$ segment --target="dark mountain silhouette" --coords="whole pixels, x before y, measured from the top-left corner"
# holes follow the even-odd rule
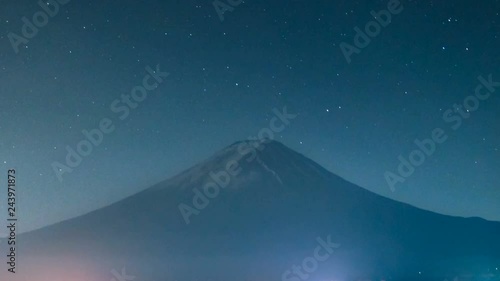
[[[113,274],[124,270],[136,280],[222,280],[356,280],[360,278],[395,280],[452,280],[455,275],[473,273],[495,273],[495,267],[500,268],[500,223],[476,218],[463,218],[440,215],[382,197],[355,185],[329,172],[311,160],[275,141],[247,141],[235,143],[219,152],[206,161],[172,178],[116,203],[88,214],[19,236],[19,271],[13,280],[120,280]],[[318,244],[318,238],[341,244],[306,277],[283,273],[312,255]],[[194,214],[183,217],[179,208]],[[209,196],[198,195],[208,186]],[[192,202],[194,197],[198,205],[208,205],[201,209]]]

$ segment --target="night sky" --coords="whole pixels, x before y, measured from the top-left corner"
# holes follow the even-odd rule
[[[13,47],[12,33],[22,37],[23,16],[30,21],[42,8],[35,0],[4,2],[0,13],[0,179],[5,187],[7,169],[16,168],[18,184],[18,211],[20,231],[26,231],[82,214],[129,196],[200,162],[227,145],[256,135],[261,128],[267,127],[275,109],[298,115],[275,139],[305,155],[331,171],[363,187],[385,196],[440,213],[463,216],[476,216],[500,221],[500,87],[496,81],[500,81],[500,1],[401,1],[398,13],[391,16],[392,21],[347,61],[341,49],[342,42],[354,46],[355,27],[362,29],[375,18],[369,13],[388,9],[388,1],[247,1],[231,8],[220,17],[212,2],[207,0],[95,1],[67,1],[29,41]],[[438,127],[448,136],[403,183],[398,182],[392,192],[384,176],[387,171],[397,173],[400,155],[407,158],[417,147],[414,141],[430,138]],[[69,173],[64,173],[60,182],[53,167],[55,161],[64,164],[68,146],[74,149],[85,137],[82,131],[96,129],[104,118],[111,120],[114,131],[103,135],[102,142]],[[156,66],[168,75],[125,115],[111,110],[112,104],[123,106],[122,96],[130,94]],[[476,110],[460,111],[467,97],[473,95],[478,85],[482,85],[481,94],[490,96],[479,102]],[[0,220],[5,220],[6,191],[0,191]],[[491,92],[479,79],[492,80]],[[448,122],[443,116],[449,109]]]

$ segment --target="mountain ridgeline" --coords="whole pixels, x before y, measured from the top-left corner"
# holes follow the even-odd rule
[[[309,159],[278,142],[266,140],[237,142],[220,151],[205,161],[171,178],[123,200],[96,211],[19,236],[19,280],[82,280],[101,281],[118,280],[116,274],[124,271],[137,280],[187,280],[340,280],[377,279],[396,280],[441,280],[459,275],[491,272],[500,266],[500,223],[476,218],[451,217],[430,212],[380,196],[353,184],[329,172]],[[321,249],[322,259],[312,260]],[[325,244],[337,246],[328,248]]]

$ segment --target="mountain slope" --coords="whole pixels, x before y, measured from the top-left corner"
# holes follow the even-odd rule
[[[63,261],[71,264],[65,269],[85,276],[85,280],[112,280],[111,271],[126,267],[128,272],[143,280],[282,280],[282,273],[310,255],[317,245],[317,238],[328,239],[341,245],[307,278],[336,278],[347,279],[361,276],[398,277],[407,280],[428,280],[475,269],[476,265],[483,271],[500,266],[500,224],[479,219],[467,219],[439,215],[382,197],[350,183],[330,173],[312,161],[277,142],[246,141],[234,143],[204,162],[142,192],[100,210],[20,236],[18,241],[22,247],[18,256],[26,257],[25,267],[40,280],[68,277],[68,271],[54,272],[54,268]],[[301,280],[291,274],[286,276],[286,280]],[[205,186],[212,194],[202,195]]]

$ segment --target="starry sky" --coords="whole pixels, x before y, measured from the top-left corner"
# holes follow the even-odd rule
[[[363,30],[374,18],[369,12],[387,10],[389,1],[301,1],[248,1],[232,6],[223,0],[217,5],[207,0],[94,1],[60,1],[59,9],[33,37],[13,48],[12,33],[22,37],[23,17],[30,21],[42,8],[36,0],[4,2],[0,14],[0,179],[6,183],[6,169],[16,169],[18,185],[18,211],[20,232],[27,231],[83,214],[121,199],[180,172],[236,141],[246,139],[268,125],[274,109],[286,109],[297,116],[275,139],[312,159],[331,171],[376,193],[426,209],[450,215],[475,216],[500,221],[500,121],[500,87],[467,116],[456,131],[442,116],[448,109],[456,119],[466,97],[475,94],[479,76],[499,81],[500,1],[400,1],[401,12],[391,16],[391,21],[347,62],[341,48],[342,42],[353,46],[357,27]],[[391,191],[384,176],[387,171],[397,172],[399,154],[407,157],[416,147],[414,140],[430,138],[435,128],[442,128],[448,137],[406,180]],[[84,137],[82,130],[96,129],[104,118],[112,119],[114,128],[71,173],[65,173],[60,182],[52,166],[53,161],[64,163],[67,145],[74,148]],[[149,68],[157,68],[170,74],[121,120],[109,107],[142,82]],[[0,220],[6,217],[6,191],[1,191]],[[230,8],[220,17],[215,6]]]

